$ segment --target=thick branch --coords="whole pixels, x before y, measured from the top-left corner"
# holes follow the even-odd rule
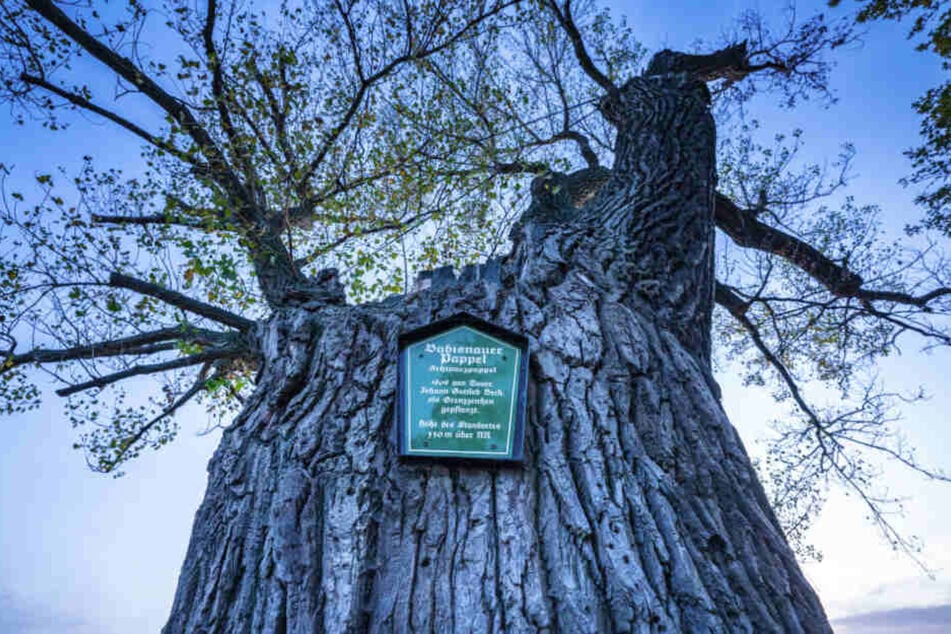
[[[927,311],[927,304],[936,299],[947,295],[951,295],[951,288],[941,287],[918,296],[914,296],[907,293],[900,292],[864,289],[860,290],[856,297],[864,301],[881,301],[912,305],[920,307]]]
[[[175,350],[179,345],[173,341],[164,341],[160,343],[146,344],[135,346],[130,345],[120,348],[110,348],[111,342],[105,342],[105,348],[99,349],[95,344],[64,349],[38,349],[12,357],[11,368],[28,363],[36,363],[43,364],[56,362],[130,355],[148,355]]]
[[[144,226],[156,224],[181,226],[201,230],[233,230],[238,227],[228,226],[226,215],[222,210],[196,207],[188,204],[172,193],[165,193],[168,205],[166,209],[160,213],[137,216],[117,215],[91,214],[91,222],[121,225],[135,225]],[[172,205],[179,210],[180,216],[171,212]]]
[[[109,280],[109,285],[118,288],[124,288],[159,299],[165,302],[188,312],[199,315],[242,331],[250,330],[255,326],[255,322],[230,312],[224,309],[200,302],[176,291],[171,290],[149,282],[118,273],[111,273]]]
[[[801,269],[821,283],[834,294],[842,296],[851,295],[859,290],[863,282],[861,277],[831,260],[809,244],[780,230],[759,221],[753,211],[741,208],[723,194],[717,193],[716,197],[715,214],[716,225],[728,235],[739,246],[753,248],[780,256]]]
[[[175,225],[198,229],[203,229],[207,228],[206,224],[196,220],[172,216],[164,214],[156,214],[140,216],[108,215],[93,214],[90,219],[95,223],[125,225],[139,225],[143,226],[156,224],[161,225]]]
[[[149,354],[176,349],[176,340],[215,345],[220,345],[234,340],[230,334],[188,327],[165,328],[122,338],[63,349],[36,349],[10,358],[13,367],[29,363],[49,363],[116,356]]]
[[[715,288],[715,302],[724,308],[737,319],[745,318],[746,314],[750,307],[750,303],[742,299],[732,288],[717,281]]]
[[[209,350],[193,355],[164,362],[133,366],[125,370],[93,379],[88,381],[57,390],[55,394],[64,397],[91,389],[104,387],[131,377],[153,374],[187,367],[225,358],[233,358],[241,355],[242,351],[234,348],[225,348],[223,349]]]
[[[537,161],[533,162],[515,161],[513,162],[497,162],[492,164],[491,169],[494,174],[539,174],[550,170],[550,164]]]
[[[590,141],[586,135],[574,130],[567,129],[554,136],[554,138],[574,141],[577,145],[582,156],[589,168],[596,168],[600,167],[600,163],[596,153],[592,149]]]
[[[738,81],[755,72],[766,70],[787,71],[786,67],[776,62],[770,62],[754,65],[750,64],[747,42],[743,42],[708,54],[687,54],[666,49],[654,55],[645,72],[646,76],[679,73],[685,73],[700,81],[707,82],[724,79],[730,82]]]
[[[758,220],[755,211],[741,208],[723,194],[717,192],[715,213],[716,225],[729,236],[739,246],[752,248],[779,256],[801,269],[838,297],[850,297],[865,301],[884,301],[926,308],[928,303],[943,296],[951,294],[951,288],[942,287],[918,296],[902,292],[865,289],[862,277],[832,260],[804,241]]]

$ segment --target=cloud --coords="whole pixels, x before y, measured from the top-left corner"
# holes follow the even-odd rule
[[[894,609],[859,614],[833,620],[833,626],[838,634],[944,634],[951,631],[951,604],[934,606]]]
[[[50,606],[15,595],[10,592],[0,592],[0,634],[95,634],[97,630],[82,619],[66,614],[54,606]]]

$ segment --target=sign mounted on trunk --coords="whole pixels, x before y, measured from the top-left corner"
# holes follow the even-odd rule
[[[399,397],[397,421],[398,452],[404,457],[506,461],[521,461],[523,457],[525,406],[526,401],[528,341],[524,336],[501,328],[468,314],[462,313],[403,334],[399,339]]]

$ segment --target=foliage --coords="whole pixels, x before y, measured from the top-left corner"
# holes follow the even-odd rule
[[[512,1],[452,3],[286,3],[260,10],[211,2],[201,12],[180,1],[152,8],[136,2],[107,9],[94,2],[71,4],[69,17],[50,3],[4,3],[2,91],[23,126],[36,121],[57,132],[76,122],[74,111],[101,117],[142,141],[143,169],[129,175],[119,168],[102,168],[88,155],[79,176],[39,174],[32,191],[5,191],[3,243],[7,284],[1,299],[10,352],[18,365],[36,360],[22,350],[22,332],[30,332],[30,347],[53,344],[62,350],[160,332],[212,330],[217,324],[159,294],[164,288],[235,314],[259,318],[282,302],[266,296],[270,277],[289,278],[306,287],[305,275],[338,266],[354,302],[407,290],[416,270],[446,263],[459,265],[503,247],[512,215],[526,195],[525,179],[550,164],[568,168],[583,152],[558,152],[591,136],[602,153],[610,147],[609,132],[602,119],[592,117],[600,91],[573,72],[568,44],[547,14]],[[181,396],[195,394],[179,375],[194,369],[172,368],[165,398],[115,424],[114,397],[98,393],[117,386],[92,385],[99,377],[140,368],[135,364],[158,353],[167,365],[202,354],[197,381],[213,374],[247,390],[254,363],[235,364],[222,376],[222,363],[249,356],[228,337],[216,358],[206,331],[192,341],[152,341],[80,360],[69,354],[44,368],[66,383],[89,386],[99,398],[85,398],[69,408],[75,426],[109,420],[81,441],[96,468],[109,471],[148,444],[157,448],[175,433],[169,417]],[[615,78],[632,74],[642,51],[608,15],[583,8],[597,61]],[[37,393],[15,381],[20,369],[6,374],[11,409],[35,404]],[[116,287],[114,272],[146,282],[155,288]],[[164,43],[160,48],[143,45],[149,37]]]
[[[60,131],[87,116],[102,120],[142,143],[142,169],[125,172],[87,156],[77,174],[51,168],[27,188],[3,181],[0,239],[0,331],[7,345],[1,396],[8,412],[32,407],[40,396],[24,370],[37,364],[57,379],[91,466],[110,473],[147,448],[160,448],[176,435],[175,412],[195,397],[219,412],[239,407],[260,364],[259,325],[270,313],[303,304],[313,309],[346,301],[336,267],[353,302],[409,290],[417,271],[448,263],[459,265],[504,249],[514,213],[527,205],[532,176],[611,164],[615,131],[602,109],[625,80],[645,70],[644,53],[625,24],[587,2],[491,0],[393,2],[388,0],[288,2],[262,9],[210,0],[201,9],[179,0],[153,7],[134,0],[116,7],[87,0],[60,6],[44,0],[11,0],[0,7],[0,93],[19,123]],[[933,345],[947,345],[948,284],[945,267],[930,254],[880,246],[872,207],[840,195],[853,149],[845,147],[835,174],[798,162],[800,131],[763,145],[740,105],[764,91],[789,108],[812,96],[830,100],[828,52],[852,40],[851,27],[818,16],[798,22],[793,13],[781,28],[770,28],[752,13],[741,18],[729,47],[699,59],[722,128],[736,132],[721,146],[716,225],[722,230],[717,290],[720,342],[728,353],[745,361],[750,382],[769,383],[798,413],[787,418],[771,458],[776,503],[795,539],[823,497],[817,489],[830,477],[861,492],[874,510],[878,508],[864,451],[885,455],[937,479],[888,433],[887,394],[859,381],[877,360],[896,351],[898,339],[912,334]],[[815,381],[855,400],[837,412],[816,407],[805,392]],[[161,392],[148,403],[133,402],[120,386],[134,378],[161,377]],[[883,532],[898,544],[904,543],[879,513]]]
[[[905,182],[924,186],[928,187],[918,198],[918,202],[925,206],[927,213],[924,225],[951,236],[951,132],[951,81],[947,81],[930,89],[912,104],[921,117],[920,132],[923,142],[921,146],[909,150],[905,153],[912,161],[914,172]],[[911,20],[908,38],[916,40],[916,50],[930,52],[941,58],[943,70],[951,70],[951,5],[940,0],[859,0],[862,5],[856,15],[857,22],[866,23],[876,20]],[[837,6],[841,0],[830,0],[830,6]]]

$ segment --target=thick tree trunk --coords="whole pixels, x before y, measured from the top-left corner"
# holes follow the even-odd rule
[[[714,176],[714,134],[703,84],[671,76],[633,79],[607,111],[620,130],[612,178],[572,222],[538,207],[515,237],[515,250],[506,260],[468,269],[457,280],[436,274],[431,289],[365,306],[304,305],[276,313],[261,335],[267,361],[256,394],[228,432],[211,463],[208,493],[198,513],[166,633],[228,632],[825,632],[830,630],[821,606],[796,564],[739,439],[720,406],[709,367]],[[400,463],[394,454],[397,333],[464,310],[530,337],[531,357],[525,464],[513,468]]]

